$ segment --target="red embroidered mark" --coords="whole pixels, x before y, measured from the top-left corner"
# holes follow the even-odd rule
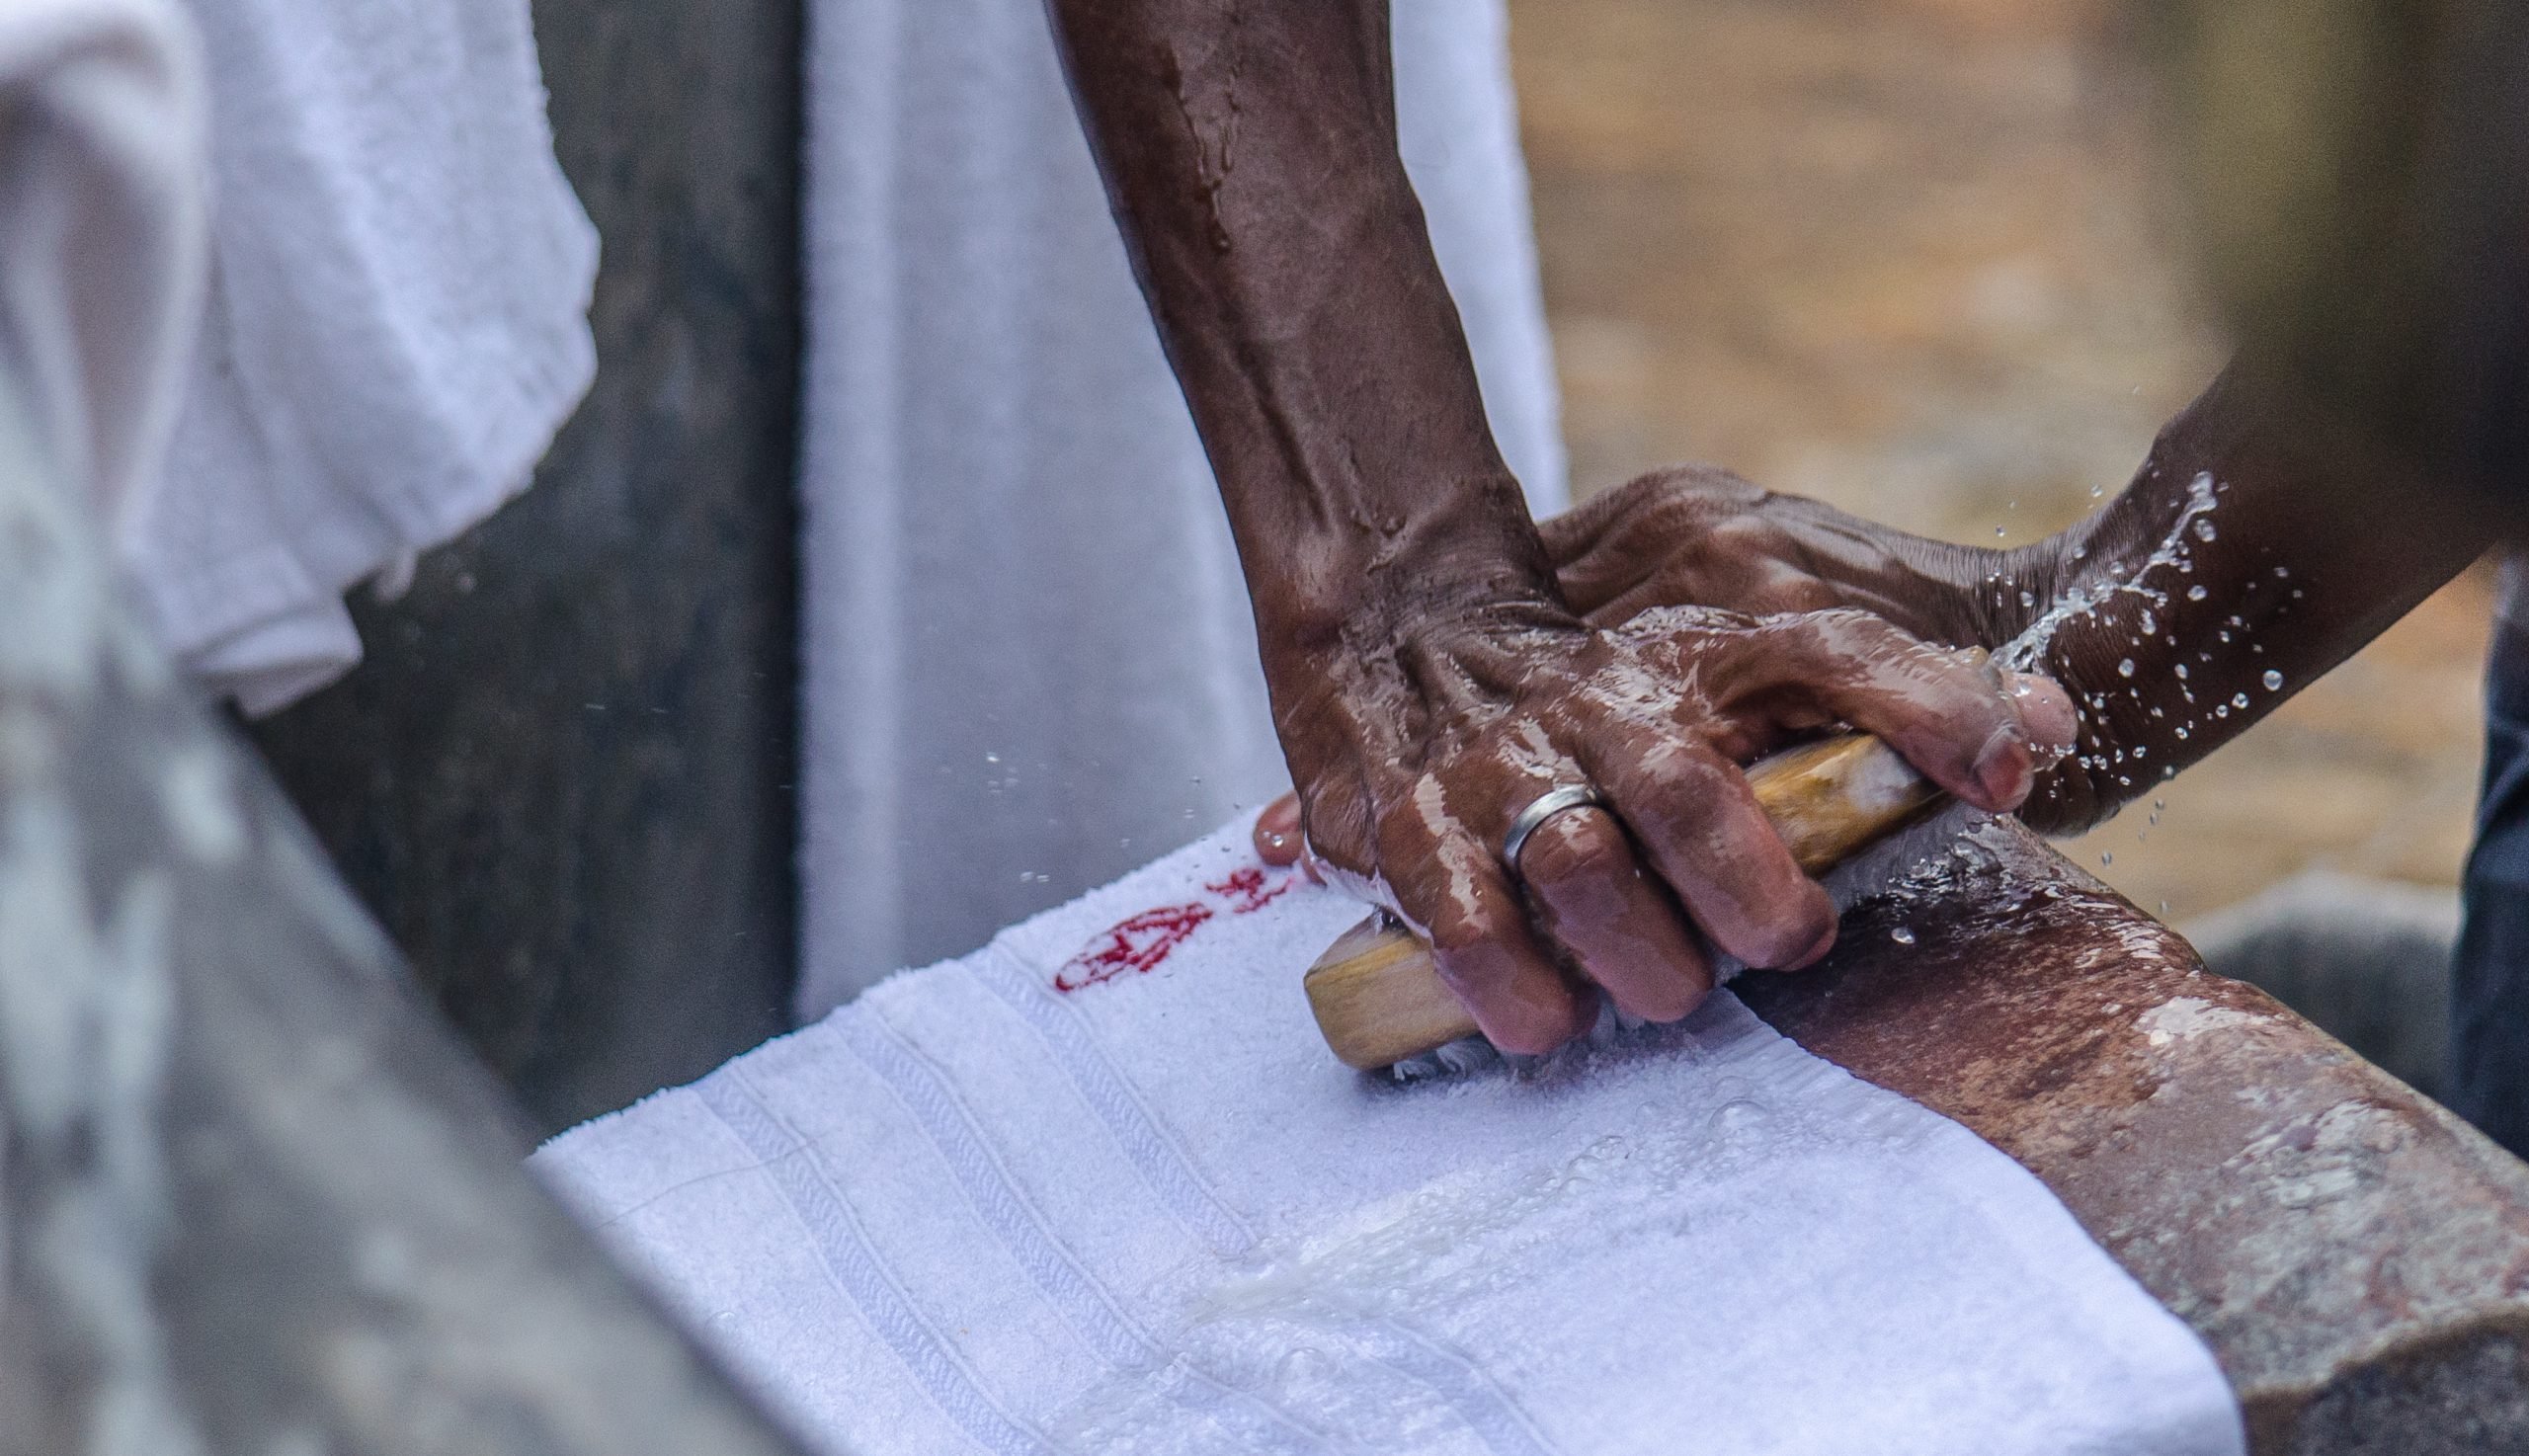
[[[1216,912],[1212,906],[1200,902],[1144,911],[1107,930],[1057,972],[1053,985],[1064,994],[1129,974],[1145,973],[1155,969]],[[1204,886],[1232,914],[1243,915],[1258,911],[1287,892],[1300,877],[1293,871],[1274,872],[1252,864],[1233,871],[1224,880]]]
[[[1053,980],[1056,990],[1067,993],[1127,974],[1146,973],[1164,962],[1177,946],[1213,916],[1213,909],[1201,903],[1152,909],[1134,916],[1114,926],[1066,964]]]
[[[1247,866],[1234,871],[1223,881],[1205,886],[1209,892],[1228,901],[1231,912],[1243,915],[1257,911],[1288,891],[1295,877],[1287,871],[1274,880],[1264,867]]]

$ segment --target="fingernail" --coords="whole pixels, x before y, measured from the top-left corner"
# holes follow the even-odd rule
[[[2008,725],[1996,729],[1981,750],[1975,764],[1975,776],[1995,807],[2006,809],[2015,806],[2027,795],[2031,782],[2030,756],[2018,730]]]
[[[1837,937],[1838,923],[1831,919],[1821,937],[1806,951],[1783,966],[1784,971],[1805,969],[1823,959],[1833,948]]]

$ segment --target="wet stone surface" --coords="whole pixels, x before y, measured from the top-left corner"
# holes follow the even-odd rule
[[[2448,1452],[2529,1448],[2529,1169],[2427,1099],[2387,1076],[2251,987],[2210,975],[2184,941],[2014,827],[1987,829],[1913,891],[1854,911],[1836,954],[1808,974],[1743,979],[1736,988],[1760,1015],[1811,1050],[1960,1121],[2034,1172],[2130,1273],[2205,1337],[2242,1398],[2257,1453]]]

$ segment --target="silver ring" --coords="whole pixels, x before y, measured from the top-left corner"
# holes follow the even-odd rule
[[[1502,849],[1503,860],[1515,878],[1519,873],[1519,856],[1528,839],[1552,817],[1568,810],[1603,806],[1605,801],[1598,791],[1589,785],[1568,785],[1548,790],[1527,804],[1514,819],[1506,834]]]

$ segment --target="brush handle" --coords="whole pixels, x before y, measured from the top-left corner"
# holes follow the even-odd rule
[[[1428,943],[1381,912],[1346,933],[1307,971],[1303,986],[1327,1043],[1346,1064],[1362,1070],[1388,1066],[1478,1032],[1478,1025],[1439,976]],[[1883,742],[1867,735],[1847,735],[1799,746],[1756,763],[1747,775],[1759,804],[1805,872],[1819,874],[1919,815],[1942,794]]]

